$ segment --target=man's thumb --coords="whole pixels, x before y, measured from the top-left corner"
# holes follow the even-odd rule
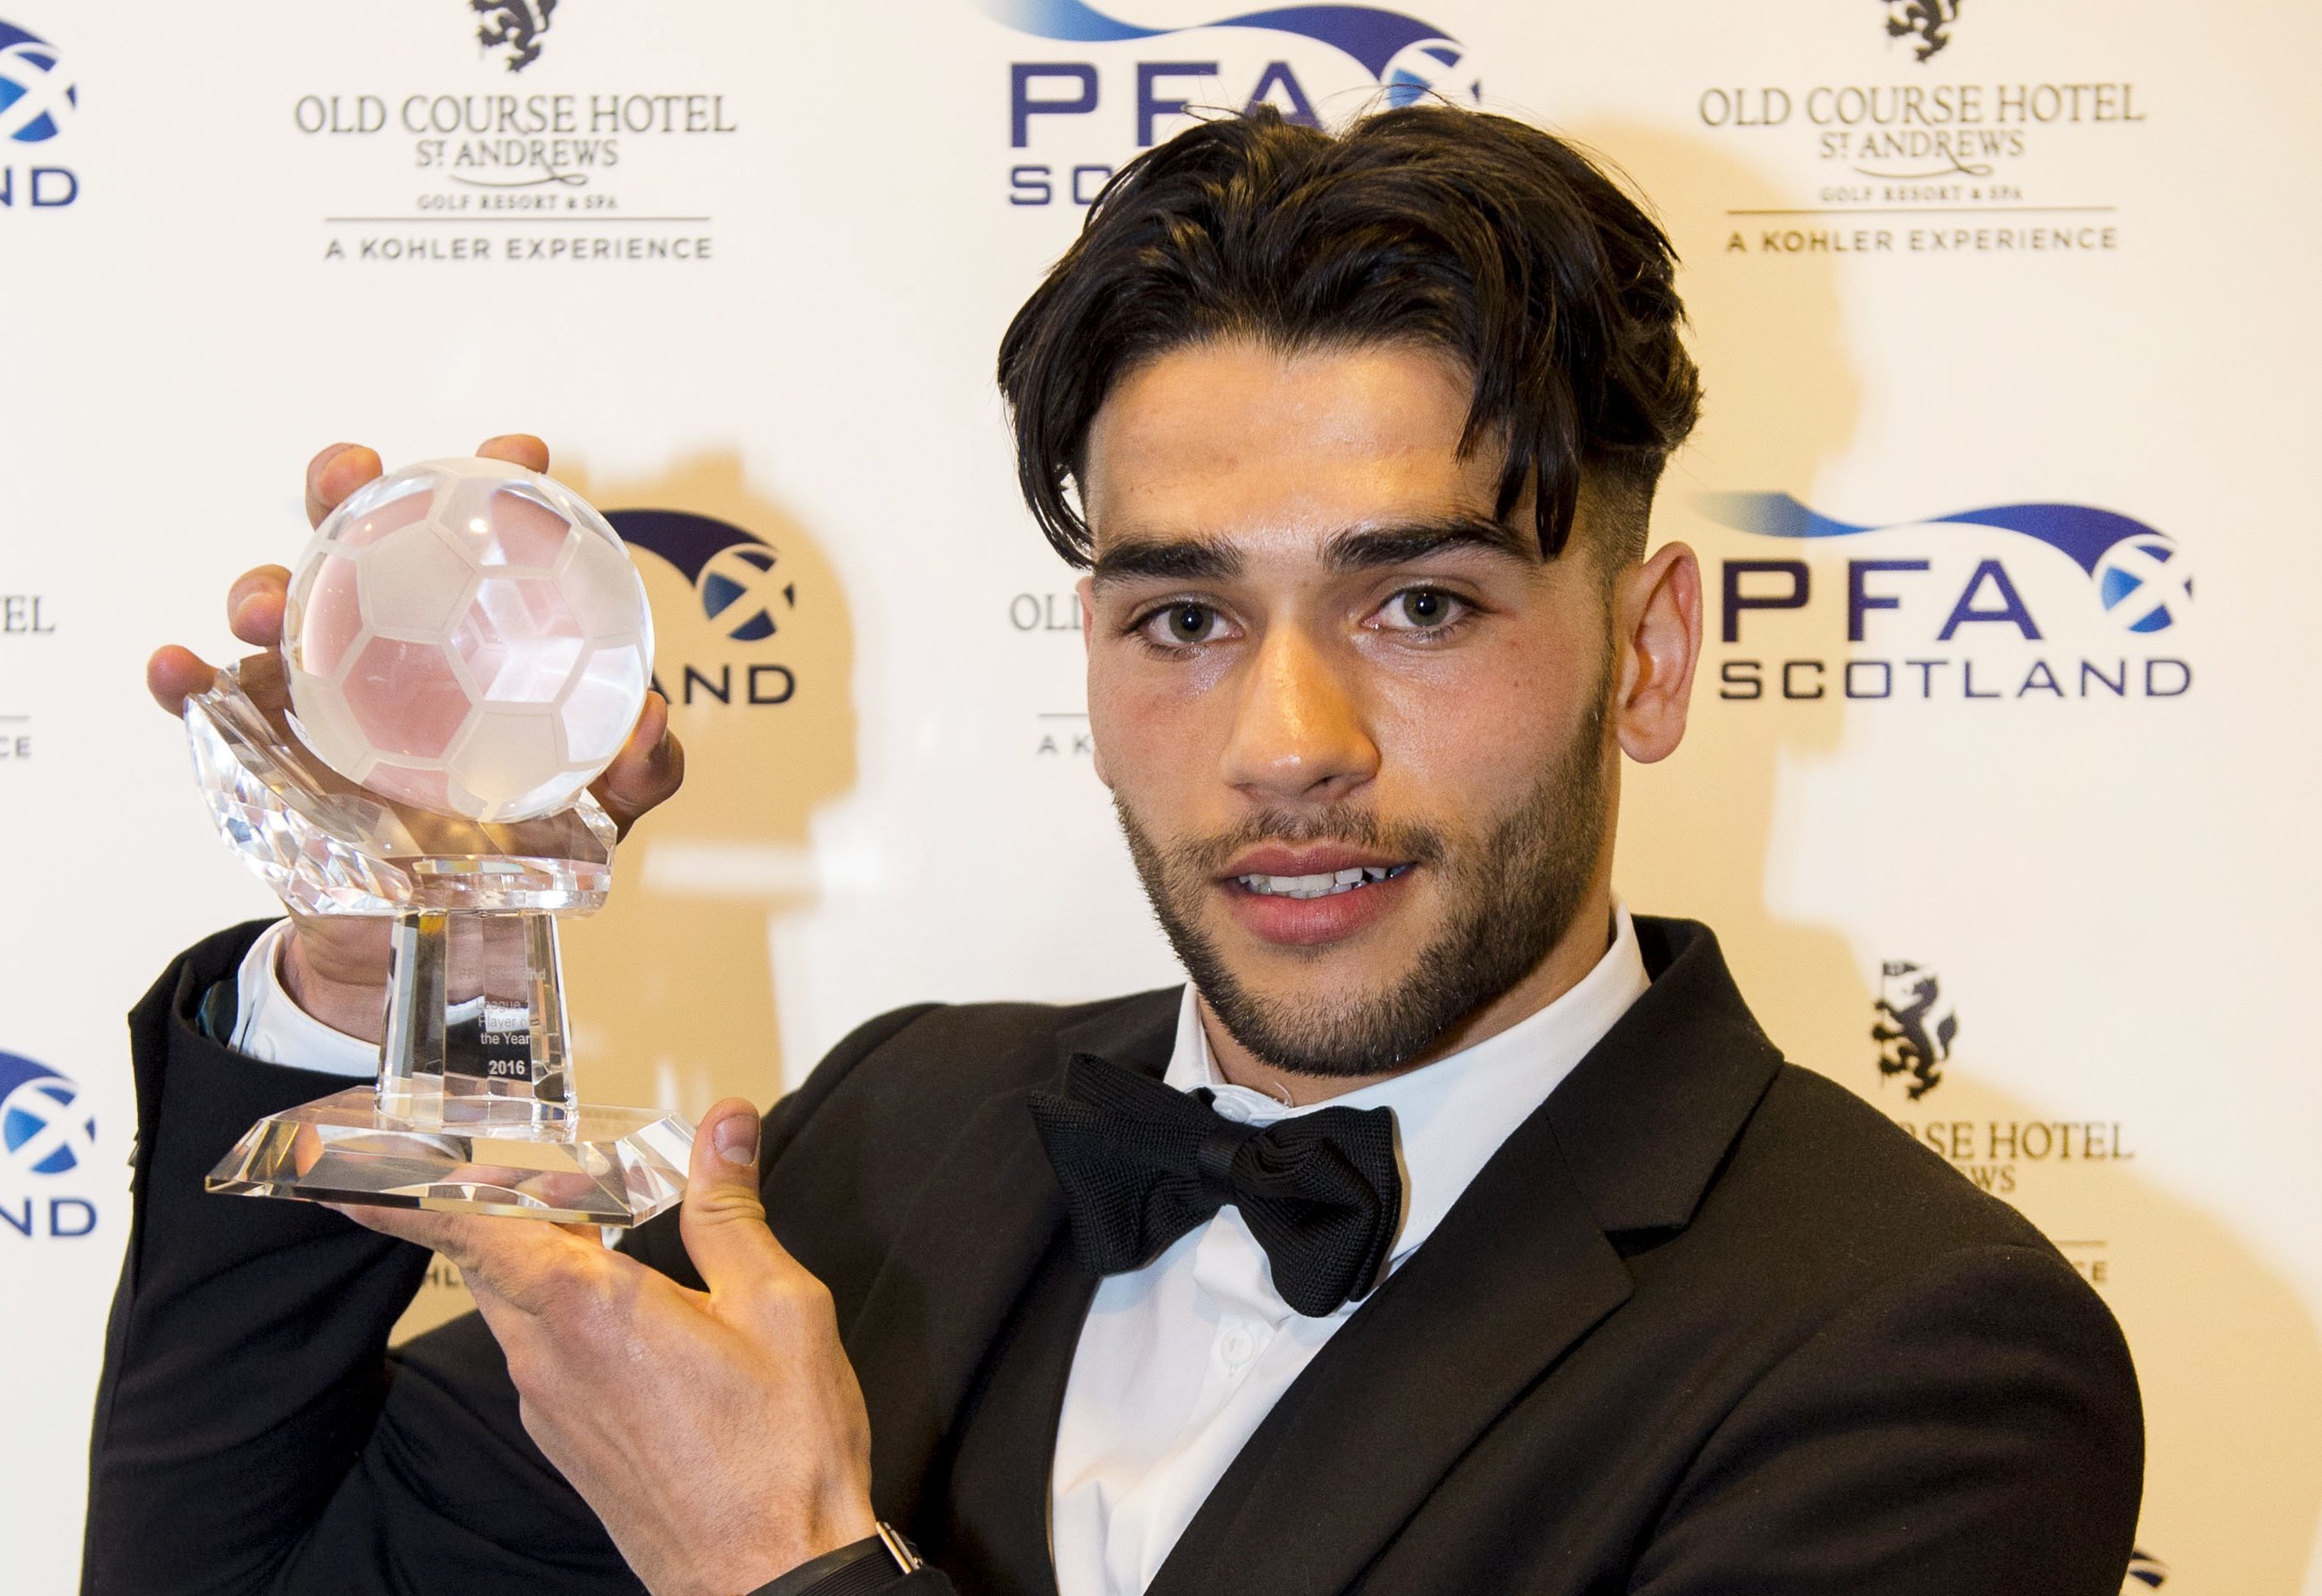
[[[681,1209],[681,1231],[688,1254],[714,1293],[723,1277],[732,1281],[789,1263],[767,1228],[760,1193],[757,1158],[761,1125],[757,1111],[746,1099],[730,1099],[716,1103],[705,1117],[693,1145],[688,1187]]]

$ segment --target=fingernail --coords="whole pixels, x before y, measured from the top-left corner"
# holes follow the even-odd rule
[[[745,1167],[756,1158],[760,1132],[760,1122],[754,1115],[736,1114],[720,1120],[713,1128],[714,1142],[720,1157],[730,1164]]]

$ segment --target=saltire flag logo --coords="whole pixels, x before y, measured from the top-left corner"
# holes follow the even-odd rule
[[[67,74],[56,48],[25,30],[0,21],[0,136],[22,143],[40,143],[58,136],[68,115],[78,105],[78,88]]]
[[[626,543],[654,552],[694,585],[705,617],[734,641],[759,642],[778,633],[782,617],[796,607],[796,586],[781,569],[777,552],[754,534],[715,517],[672,510],[636,509],[607,512],[607,517]]]
[[[92,1154],[95,1139],[95,1117],[79,1106],[79,1090],[73,1081],[35,1061],[0,1051],[0,1161],[43,1176],[70,1172]]]

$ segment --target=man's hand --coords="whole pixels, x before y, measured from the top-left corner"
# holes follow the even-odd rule
[[[375,917],[294,917],[297,920],[282,958],[284,985],[302,1009],[344,1033],[376,1042],[381,1034],[388,970],[389,922]],[[659,694],[651,692],[626,744],[591,789],[624,834],[640,816],[673,795],[683,779],[683,752],[668,727],[668,707]],[[243,573],[229,588],[226,605],[230,627],[241,641],[264,649],[279,646],[290,571],[279,565],[266,565]],[[309,523],[318,525],[342,500],[383,472],[379,454],[361,445],[340,444],[325,449],[307,466],[305,498]],[[182,646],[166,645],[149,657],[147,688],[164,710],[181,716],[186,698],[208,688],[215,669]],[[549,451],[540,438],[510,433],[486,440],[477,454],[545,472]]]
[[[698,1293],[599,1245],[594,1227],[388,1208],[343,1208],[357,1222],[434,1249],[456,1262],[505,1354],[528,1433],[599,1515],[628,1564],[655,1596],[736,1596],[826,1552],[876,1533],[869,1496],[870,1430],[859,1388],[841,1346],[829,1292],[782,1248],[767,1227],[758,1190],[758,1113],[738,1098],[712,1108],[695,1144],[681,1219],[681,1236],[709,1291]]]

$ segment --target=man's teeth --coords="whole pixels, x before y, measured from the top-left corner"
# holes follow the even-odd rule
[[[1390,867],[1351,867],[1336,872],[1291,876],[1249,874],[1237,878],[1240,885],[1251,892],[1263,895],[1311,898],[1344,892],[1400,874],[1405,866]]]

